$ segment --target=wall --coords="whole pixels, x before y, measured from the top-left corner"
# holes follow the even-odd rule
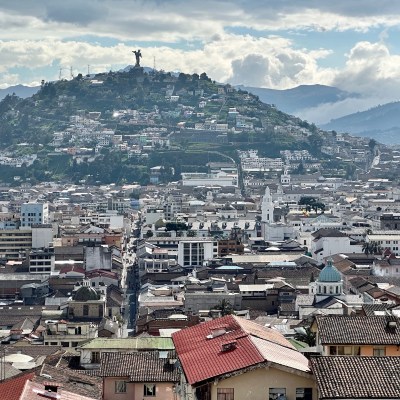
[[[208,292],[206,293],[185,293],[185,298],[184,305],[186,314],[188,312],[197,313],[201,310],[207,310],[215,308],[223,299],[230,302],[235,310],[242,310],[242,296],[239,294],[217,293]]]
[[[217,400],[217,388],[234,388],[234,398],[240,400],[269,400],[269,388],[286,388],[286,396],[288,400],[296,400],[296,388],[313,388],[313,400],[317,400],[317,394],[315,382],[311,374],[308,378],[305,373],[292,373],[276,368],[270,367],[268,368],[260,368],[235,377],[230,378],[223,380],[212,386],[212,400]]]
[[[116,378],[112,377],[104,378],[103,393],[103,400],[141,400],[145,398],[157,400],[176,400],[176,396],[172,389],[174,383],[156,383],[156,396],[144,397],[144,383],[138,383],[128,382],[126,386],[127,390],[126,393],[115,393],[115,381],[122,380],[129,381],[129,377],[124,377]]]
[[[112,261],[111,252],[108,246],[97,246],[95,247],[85,247],[85,267],[86,271],[89,271],[97,269],[111,270],[112,265]]]

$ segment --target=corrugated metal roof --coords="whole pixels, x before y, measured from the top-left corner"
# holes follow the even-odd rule
[[[296,350],[292,350],[281,346],[275,343],[269,342],[259,338],[255,337],[250,337],[251,340],[266,360],[271,362],[305,372],[309,372],[308,359]]]
[[[168,337],[139,337],[135,338],[112,339],[106,338],[96,338],[78,347],[84,349],[128,349],[132,350],[136,349],[138,350],[151,349],[168,350],[172,350],[175,348],[172,339]]]
[[[280,333],[274,330],[236,316],[229,315],[224,317],[184,329],[172,335],[178,356],[189,383],[193,384],[252,366],[269,361],[275,362],[275,357],[282,365],[286,365],[301,371],[308,371],[307,361],[301,354],[297,353],[293,345],[288,342]],[[228,351],[223,350],[225,344],[234,344]],[[221,331],[213,335],[212,331]],[[266,343],[263,348],[262,343]]]

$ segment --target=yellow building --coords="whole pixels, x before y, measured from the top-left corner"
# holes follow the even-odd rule
[[[176,391],[180,399],[225,400],[263,400],[267,399],[276,400],[317,399],[315,382],[308,365],[308,360],[301,354],[278,332],[255,323],[232,315],[224,317],[188,328],[177,332],[172,335],[182,369],[181,380],[177,386]]]
[[[316,333],[316,341],[317,351],[326,356],[400,356],[400,324],[399,319],[391,315],[355,316],[324,315],[316,317],[310,329]]]

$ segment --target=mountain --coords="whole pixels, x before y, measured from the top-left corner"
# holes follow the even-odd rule
[[[331,120],[330,122],[321,126],[322,129],[333,130],[340,132],[346,132],[351,134],[355,134],[359,136],[370,137],[382,143],[389,144],[400,144],[400,102],[392,102],[372,108],[368,110],[347,115],[343,117]]]
[[[0,89],[0,101],[8,95],[12,95],[13,93],[19,97],[22,98],[27,98],[33,95],[39,91],[40,87],[38,86],[32,87],[21,85],[17,85],[15,86],[11,86],[9,87],[4,89]]]
[[[241,86],[236,87],[239,89],[245,90],[259,97],[260,100],[268,104],[273,104],[279,109],[290,114],[297,115],[297,111],[316,107],[322,104],[339,102],[350,97],[358,97],[358,95],[346,92],[334,87],[322,85],[301,85],[292,89],[280,90]]]
[[[238,159],[237,150],[257,149],[261,156],[279,158],[281,150],[308,150],[315,158],[324,159],[321,148],[326,143],[331,143],[334,139],[333,134],[320,131],[315,125],[283,112],[276,107],[263,102],[256,96],[244,90],[236,90],[228,84],[219,84],[209,78],[206,73],[190,74],[156,71],[146,72],[145,68],[130,68],[126,71],[111,72],[85,76],[80,74],[73,79],[45,82],[37,93],[25,99],[14,96],[9,96],[0,101],[0,142],[5,151],[22,159],[23,167],[17,170],[19,179],[33,182],[47,180],[63,180],[77,182],[88,179],[95,183],[128,182],[149,183],[153,167],[162,167],[159,178],[162,183],[180,179],[180,172],[207,172],[207,163]],[[347,175],[349,167],[343,162],[329,159],[321,173]],[[13,182],[16,172],[12,165],[0,166],[2,181]]]

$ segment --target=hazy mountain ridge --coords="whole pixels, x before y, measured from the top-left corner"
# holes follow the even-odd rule
[[[296,113],[296,111],[303,109],[315,107],[321,104],[328,103],[335,103],[349,97],[358,97],[357,94],[346,92],[334,87],[322,85],[301,85],[294,88],[282,90],[241,86],[237,87],[243,90],[246,90],[253,94],[258,96],[260,100],[268,104],[274,104],[279,109],[287,113]]]
[[[0,89],[0,101],[8,95],[10,95],[14,94],[19,97],[22,98],[27,98],[33,95],[39,91],[40,87],[39,86],[31,87],[19,84],[20,85],[11,86],[7,88],[3,89]]]
[[[398,143],[400,140],[400,102],[393,102],[374,107],[368,110],[351,114],[343,117],[332,120],[330,123],[322,125],[321,128],[327,130],[332,130],[354,134],[361,136],[373,137],[375,139],[384,143]]]

